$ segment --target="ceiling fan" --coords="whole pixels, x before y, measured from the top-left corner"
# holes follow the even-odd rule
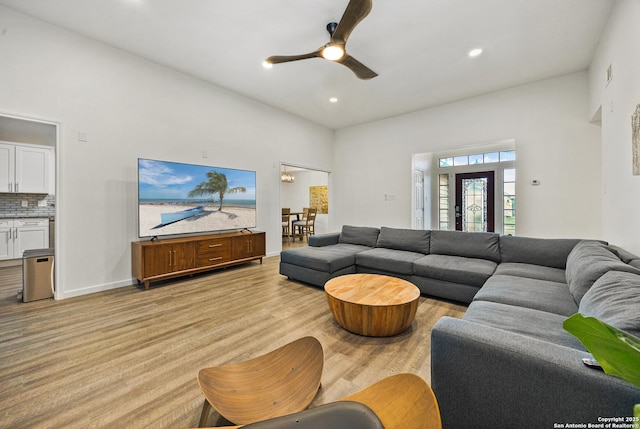
[[[326,28],[330,35],[330,42],[315,51],[307,54],[288,56],[271,56],[265,60],[265,65],[269,66],[275,64],[306,59],[313,58],[322,58],[339,63],[347,67],[356,74],[357,78],[368,80],[379,75],[347,53],[346,48],[347,39],[358,23],[360,23],[370,12],[372,8],[372,0],[350,0],[339,23],[332,22],[328,24]]]

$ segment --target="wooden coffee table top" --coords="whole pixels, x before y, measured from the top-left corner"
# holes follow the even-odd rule
[[[411,283],[394,277],[374,274],[351,274],[337,277],[330,280],[324,285],[328,304],[338,324],[349,331],[361,335],[381,337],[395,335],[405,331],[411,325],[417,310],[420,294],[419,289]]]
[[[388,306],[399,305],[409,303],[419,298],[421,292],[416,286],[409,282],[398,278],[374,274],[351,274],[337,277],[330,280],[325,284],[325,291],[334,298],[343,301],[355,304],[370,306]]]

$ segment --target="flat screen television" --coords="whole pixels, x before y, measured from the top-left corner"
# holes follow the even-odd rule
[[[138,163],[138,231],[141,238],[168,235],[192,234],[231,230],[239,230],[256,227],[256,171],[251,171],[139,158]]]

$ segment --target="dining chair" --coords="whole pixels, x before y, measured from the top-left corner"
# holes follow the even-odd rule
[[[315,235],[315,222],[317,211],[317,209],[313,208],[309,208],[307,212],[307,218],[292,222],[293,235],[293,239],[299,236],[302,241],[302,237],[307,237],[307,241],[309,235]]]
[[[285,237],[289,237],[290,235],[290,223],[291,209],[289,208],[282,208],[282,236]]]

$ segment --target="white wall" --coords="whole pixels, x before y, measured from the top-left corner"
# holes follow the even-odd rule
[[[640,102],[640,15],[640,3],[636,0],[618,0],[615,4],[590,68],[590,113],[598,118],[601,107],[602,143],[602,172],[603,176],[602,199],[603,209],[602,224],[603,236],[608,240],[640,255],[640,176],[632,176],[631,116]],[[614,78],[606,85],[605,73],[611,63]]]
[[[56,214],[58,229],[57,261],[59,297],[73,296],[128,284],[131,280],[130,242],[137,239],[137,158],[142,157],[256,170],[258,183],[258,229],[267,231],[267,253],[276,254],[280,249],[279,161],[283,159],[327,171],[331,169],[332,131],[201,81],[4,8],[0,7],[1,26],[0,43],[0,113],[51,120],[61,124],[61,138],[58,149],[58,189]],[[87,133],[88,142],[78,142],[78,131]],[[202,150],[208,151],[208,157],[203,160]]]
[[[475,145],[509,139],[515,139],[517,154],[517,234],[524,236],[551,237],[601,237],[600,131],[598,126],[589,123],[588,106],[588,77],[585,71],[429,109],[336,132],[332,179],[333,198],[330,204],[341,209],[329,218],[333,229],[339,229],[342,224],[401,227],[411,227],[411,173],[412,153],[435,152],[468,145]],[[539,179],[541,186],[529,186],[531,179]]]

